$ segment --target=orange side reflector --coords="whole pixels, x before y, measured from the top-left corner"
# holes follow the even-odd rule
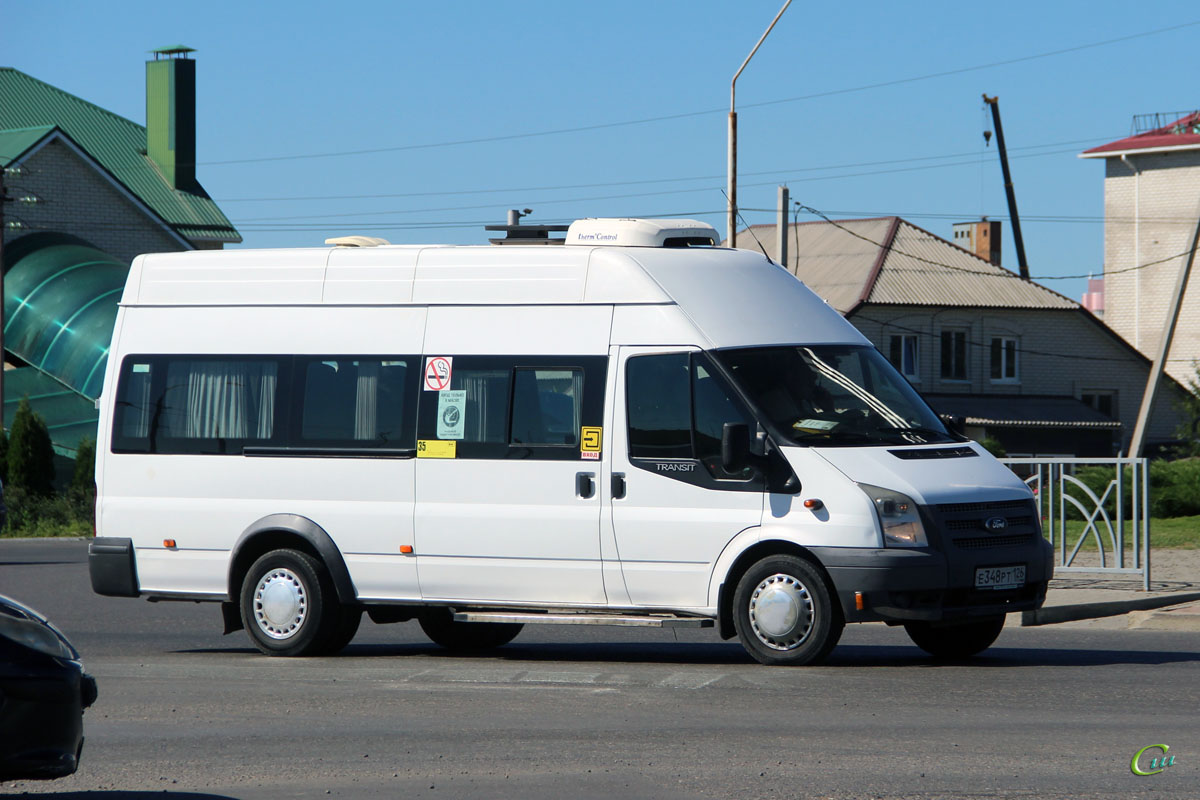
[[[803,501],[803,506],[808,509],[813,510],[820,510],[823,506],[823,502],[819,499],[811,498],[813,499],[807,499]]]
[[[412,545],[401,545],[399,549],[402,554],[410,554],[414,552]]]
[[[176,540],[172,539],[163,539],[163,546],[167,548],[176,548]]]
[[[864,597],[862,592],[855,592],[855,604],[856,610],[864,610],[865,604]]]

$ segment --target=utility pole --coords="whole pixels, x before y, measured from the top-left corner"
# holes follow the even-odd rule
[[[735,109],[735,89],[736,81],[751,59],[792,1],[787,0],[731,80],[730,109],[728,120],[727,187],[727,245],[732,248],[736,246],[737,193],[736,188],[737,160],[737,117]]]
[[[1177,278],[1170,314],[1152,366],[1130,444],[1129,457],[1139,458],[1142,452],[1148,419],[1152,409],[1158,385],[1162,376],[1181,308],[1200,238],[1200,218],[1198,218],[1189,253],[1186,261]]]
[[[1024,280],[1030,279],[1018,214],[1015,193],[1011,177],[998,105],[998,97],[988,97],[984,92],[983,101],[990,106],[997,140],[1010,217],[1017,253],[1020,277]]]
[[[789,190],[787,186],[778,186],[777,228],[777,261],[782,267],[787,268],[788,260],[787,234],[788,228]]]

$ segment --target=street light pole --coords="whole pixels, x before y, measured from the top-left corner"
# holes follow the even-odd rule
[[[727,196],[727,242],[730,247],[736,247],[736,218],[737,212],[736,187],[737,165],[737,119],[735,107],[735,82],[792,1],[787,0],[782,7],[735,74],[731,82],[730,107],[728,123]]]

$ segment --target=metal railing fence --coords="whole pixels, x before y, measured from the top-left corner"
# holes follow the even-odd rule
[[[1150,543],[1149,462],[1144,458],[1014,458],[999,459],[1027,483],[1034,492],[1045,534],[1055,548],[1056,557],[1055,573],[1074,572],[1142,575],[1144,591],[1150,591]],[[1113,475],[1099,494],[1076,476],[1077,468],[1085,466],[1110,467]],[[1082,529],[1069,534],[1067,522],[1072,518],[1082,522]],[[1080,550],[1089,537],[1096,543],[1096,553]]]

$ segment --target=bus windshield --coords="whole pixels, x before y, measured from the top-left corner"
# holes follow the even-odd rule
[[[766,418],[794,444],[810,446],[851,446],[912,445],[963,441],[958,435],[951,433],[905,379],[873,347],[845,345],[820,345],[753,348],[716,351],[718,358]]]

